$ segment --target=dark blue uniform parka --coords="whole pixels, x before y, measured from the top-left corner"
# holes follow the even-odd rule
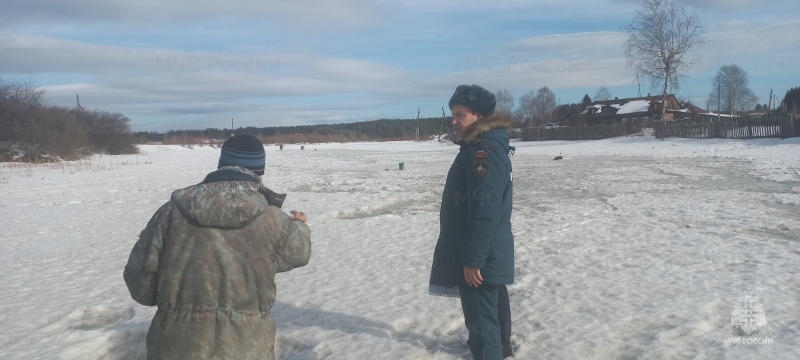
[[[512,168],[509,156],[509,138],[507,130],[511,124],[509,117],[500,113],[478,120],[465,129],[464,138],[459,142],[460,150],[448,173],[442,199],[440,214],[440,232],[434,254],[430,280],[430,284],[436,286],[448,286],[467,285],[463,272],[463,266],[481,269],[481,274],[486,284],[511,284],[514,280],[514,244],[510,221],[512,209]]]

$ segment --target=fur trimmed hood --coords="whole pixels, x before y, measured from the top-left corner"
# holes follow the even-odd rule
[[[482,135],[492,130],[500,128],[509,129],[512,125],[511,118],[508,114],[502,113],[495,113],[495,114],[478,120],[466,128],[464,133],[463,140],[467,143],[473,143]]]

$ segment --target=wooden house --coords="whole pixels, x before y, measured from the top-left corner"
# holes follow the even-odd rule
[[[643,97],[596,101],[589,105],[578,117],[580,123],[589,125],[598,124],[608,124],[624,122],[631,120],[661,120],[662,115],[663,99],[662,95]],[[669,94],[666,99],[666,112],[663,120],[667,121],[678,120],[691,117],[696,114],[705,113],[706,111],[692,104],[679,102],[673,94]]]

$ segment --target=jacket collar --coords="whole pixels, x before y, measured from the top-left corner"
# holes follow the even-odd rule
[[[261,184],[261,181],[255,173],[246,169],[235,166],[226,166],[207,175],[200,184],[205,184],[223,181],[245,181],[257,183]]]
[[[285,200],[286,194],[277,193],[263,186],[260,177],[250,170],[236,166],[226,166],[208,174],[204,180],[199,184],[208,184],[217,182],[236,181],[252,182],[257,184],[258,192],[265,196],[269,204],[280,208]]]
[[[261,183],[260,177],[250,170],[236,166],[225,166],[207,175],[201,184],[224,181],[243,181]]]
[[[481,118],[466,128],[464,132],[463,141],[465,143],[471,143],[475,142],[483,135],[492,130],[501,128],[506,129],[511,127],[512,123],[509,114],[497,113],[487,117]]]

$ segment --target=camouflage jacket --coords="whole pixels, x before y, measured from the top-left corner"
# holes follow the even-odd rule
[[[270,203],[268,194],[275,195],[261,184],[256,175],[243,168],[225,168],[210,174],[203,183],[174,191],[170,200],[154,214],[134,246],[124,271],[124,278],[132,298],[140,304],[158,307],[147,335],[148,359],[274,359],[275,326],[270,312],[276,296],[275,274],[306,265],[311,255],[310,230],[302,221],[292,219],[279,208],[281,201]]]

